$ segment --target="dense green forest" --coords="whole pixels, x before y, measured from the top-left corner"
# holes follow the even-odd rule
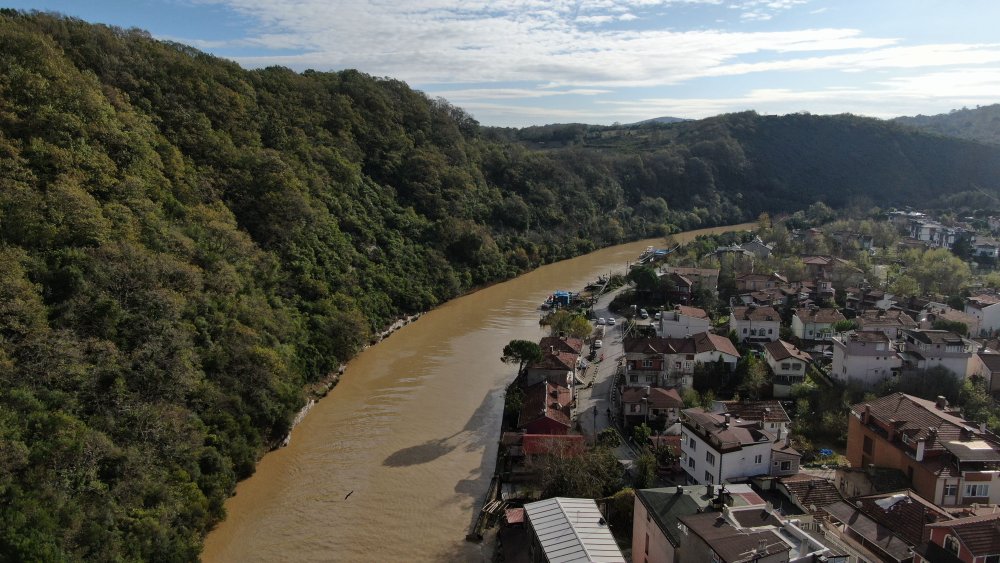
[[[943,191],[996,190],[1000,171],[1000,148],[916,133],[884,122],[851,117],[729,115],[697,122],[620,127],[556,126],[515,130],[481,127],[470,115],[442,100],[432,100],[397,80],[374,78],[355,71],[296,73],[282,67],[250,70],[179,44],[154,40],[144,31],[112,28],[56,16],[1,10],[0,20],[0,543],[2,560],[196,560],[205,532],[223,516],[223,502],[264,451],[283,437],[309,383],[325,377],[397,316],[425,310],[461,293],[547,263],[621,241],[754,218],[761,211],[794,211],[821,199],[834,206],[922,203]]]
[[[1000,103],[984,106],[978,106],[974,109],[965,108],[952,110],[948,113],[929,116],[922,115],[894,118],[894,122],[929,132],[993,144],[1000,144]]]

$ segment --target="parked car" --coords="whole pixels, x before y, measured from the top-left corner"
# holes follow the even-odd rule
[[[644,309],[640,309],[640,317],[643,319],[648,319],[649,317],[648,312]]]
[[[605,325],[606,323],[606,319],[602,317],[600,318],[598,318],[596,322],[596,325]]]
[[[654,316],[654,320],[655,320],[659,321],[661,318],[661,312],[657,311]]]
[[[612,318],[607,319],[607,324],[610,326],[615,326],[616,322],[616,320],[614,317],[610,317]]]
[[[602,348],[603,344],[602,340],[598,339],[596,340],[595,340],[592,346],[593,349],[597,349]]]

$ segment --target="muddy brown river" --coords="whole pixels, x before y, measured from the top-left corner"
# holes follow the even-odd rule
[[[516,369],[499,361],[503,346],[513,338],[536,340],[544,335],[539,325],[538,305],[556,289],[577,290],[609,271],[621,272],[648,245],[664,245],[661,238],[611,247],[545,267],[452,301],[427,314],[351,360],[338,386],[313,408],[294,432],[289,446],[264,456],[253,476],[238,485],[236,495],[226,502],[228,516],[207,538],[202,558],[208,562],[286,561],[481,561],[482,546],[464,541],[476,507],[489,485],[495,460],[504,388]],[[674,237],[682,242],[702,233],[751,227],[744,226],[686,232]]]

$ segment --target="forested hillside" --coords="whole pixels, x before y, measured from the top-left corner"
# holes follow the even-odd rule
[[[1000,104],[994,104],[971,109],[965,108],[953,110],[948,113],[929,116],[922,115],[894,118],[894,122],[929,132],[988,143],[1000,144]]]
[[[481,128],[471,116],[441,100],[431,100],[396,80],[373,78],[354,71],[296,73],[279,67],[250,71],[182,45],[154,40],[142,31],[116,29],[53,16],[2,10],[0,14],[0,509],[0,560],[189,560],[197,558],[204,532],[223,515],[223,501],[266,449],[282,437],[303,399],[303,386],[328,374],[396,316],[428,309],[467,290],[543,264],[624,240],[752,218],[761,210],[792,211],[820,199],[839,206],[860,198],[878,205],[922,202],[943,190],[997,189],[1000,149],[912,133],[874,120],[796,116],[781,118],[739,114],[699,122],[614,128],[580,126],[510,130]]]

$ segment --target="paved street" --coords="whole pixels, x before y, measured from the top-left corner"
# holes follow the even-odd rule
[[[598,350],[596,359],[588,367],[584,375],[584,384],[578,388],[577,401],[577,419],[580,423],[582,432],[587,438],[588,442],[593,442],[595,436],[610,425],[608,410],[615,411],[610,401],[614,375],[618,365],[623,359],[622,334],[624,325],[624,319],[611,313],[607,308],[614,297],[625,288],[621,288],[600,297],[594,307],[595,317],[616,318],[616,326],[606,326],[602,349]],[[619,459],[635,459],[635,453],[625,444],[620,445],[617,452]],[[597,361],[603,355],[603,361]],[[590,353],[588,348],[584,353]]]

